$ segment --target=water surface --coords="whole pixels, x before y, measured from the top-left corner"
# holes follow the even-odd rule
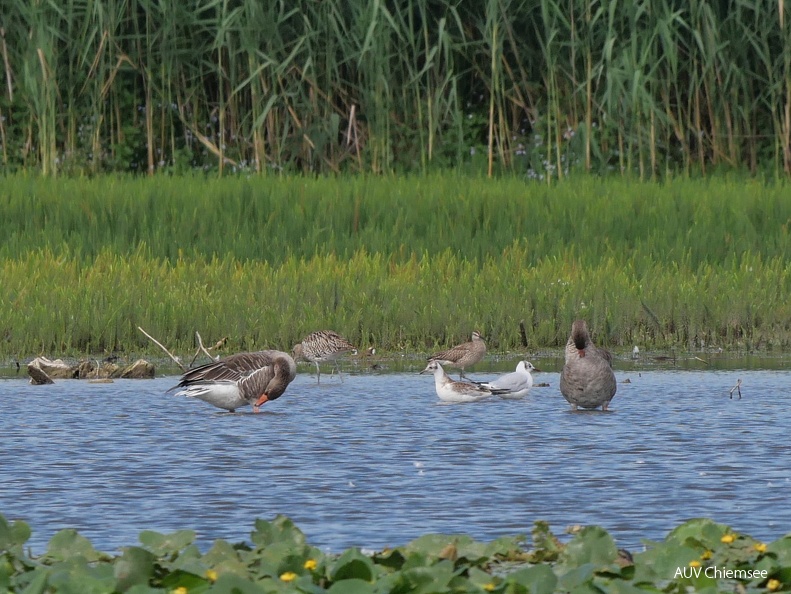
[[[493,399],[471,404],[440,405],[430,376],[402,373],[344,375],[344,384],[325,374],[320,387],[304,367],[283,397],[264,406],[262,414],[223,412],[206,404],[164,393],[177,379],[123,380],[104,385],[68,379],[49,386],[30,386],[25,378],[0,380],[0,514],[32,524],[32,551],[41,553],[56,530],[75,527],[99,549],[109,551],[136,543],[141,530],[196,529],[202,549],[218,538],[248,542],[255,518],[291,517],[314,545],[335,552],[354,545],[374,549],[403,544],[427,532],[465,533],[482,540],[529,532],[535,520],[548,520],[558,534],[571,524],[601,524],[625,547],[639,550],[643,538],[658,539],[686,518],[707,516],[766,541],[791,532],[791,469],[787,462],[791,372],[751,370],[695,371],[635,369],[617,371],[619,386],[610,413],[571,413],[558,390],[557,372],[536,374],[536,381],[550,383],[521,401]],[[737,377],[743,379],[742,400],[728,398]]]

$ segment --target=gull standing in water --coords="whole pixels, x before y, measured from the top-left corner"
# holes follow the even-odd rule
[[[197,398],[215,406],[233,412],[237,408],[251,404],[255,413],[259,413],[259,407],[269,401],[279,399],[296,375],[296,365],[291,356],[284,352],[273,350],[235,354],[205,365],[189,370],[183,374],[179,383],[168,391],[181,388],[175,395]]]
[[[465,377],[464,372],[465,368],[473,365],[480,361],[484,356],[486,352],[486,344],[478,331],[473,331],[471,341],[457,345],[447,350],[435,354],[428,357],[428,361],[435,361],[444,365],[461,369],[460,379]]]
[[[302,341],[293,347],[292,354],[296,361],[302,360],[315,363],[317,373],[317,383],[320,383],[320,372],[319,363],[326,361],[333,362],[342,382],[343,380],[337,359],[347,353],[356,354],[358,350],[350,342],[336,332],[328,330],[314,332],[305,337]]]
[[[560,380],[560,391],[575,411],[579,407],[587,409],[594,409],[600,406],[605,412],[617,389],[616,381],[612,368],[612,355],[605,349],[597,347],[591,340],[587,325],[584,320],[577,320],[573,322],[571,333],[565,349],[565,364],[562,370]]]
[[[517,398],[526,396],[533,385],[532,371],[536,370],[534,366],[528,361],[525,360],[517,362],[516,371],[505,374],[490,382],[475,382],[479,385],[487,389],[494,390],[506,390],[507,392],[500,395],[505,398]]]
[[[420,374],[427,373],[433,373],[435,381],[436,392],[440,400],[448,402],[473,402],[497,394],[501,394],[507,392],[506,390],[500,390],[488,389],[474,383],[451,380],[438,361],[430,361],[427,366]]]

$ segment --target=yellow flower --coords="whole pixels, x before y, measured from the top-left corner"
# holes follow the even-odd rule
[[[757,552],[762,553],[766,552],[768,546],[764,543],[756,543],[755,545],[754,543],[754,548]]]
[[[721,538],[721,542],[727,544],[733,543],[736,537],[732,534],[726,534]]]
[[[304,569],[311,571],[317,568],[317,564],[316,560],[312,559],[309,559],[305,561],[304,566],[303,564]]]
[[[172,589],[172,594],[188,594],[188,589],[185,587],[179,587],[173,590]]]
[[[484,585],[483,588],[485,591],[490,592],[494,591],[496,587],[494,583],[490,582]]]
[[[766,588],[771,591],[774,591],[780,588],[782,584],[779,580],[775,579],[770,579],[767,583]]]
[[[692,560],[694,561],[689,562],[689,566],[694,568],[698,567],[702,566],[701,565],[700,561],[696,560]]]
[[[206,577],[209,581],[214,582],[217,580],[218,576],[217,572],[214,570],[210,569],[206,571]]]
[[[712,558],[712,551],[708,550],[706,550],[701,556],[701,560],[708,560]]]
[[[284,581],[285,582],[290,582],[294,580],[297,576],[297,574],[293,572],[286,572],[280,575],[280,580]]]

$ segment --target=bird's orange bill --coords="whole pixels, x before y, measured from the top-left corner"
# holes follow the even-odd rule
[[[269,396],[265,393],[264,392],[258,399],[255,403],[254,407],[258,407],[264,404],[269,401]]]
[[[585,357],[585,350],[583,349],[578,349],[579,355],[580,359],[581,358]]]

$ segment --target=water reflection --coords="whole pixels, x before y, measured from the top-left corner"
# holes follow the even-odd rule
[[[316,384],[315,378],[301,372],[284,397],[265,406],[261,414],[223,412],[199,401],[190,401],[164,393],[175,378],[102,384],[71,381],[36,387],[21,379],[0,381],[0,442],[2,449],[0,512],[33,525],[33,552],[41,552],[56,529],[73,526],[103,551],[135,543],[140,530],[197,529],[202,547],[216,539],[247,540],[255,519],[287,514],[305,531],[311,544],[335,551],[351,546],[379,548],[398,545],[427,532],[466,533],[483,540],[529,532],[535,520],[548,520],[557,532],[573,524],[601,524],[617,538],[620,546],[639,548],[641,538],[660,538],[684,519],[706,515],[764,540],[778,538],[791,527],[791,471],[778,456],[785,446],[791,373],[784,371],[648,371],[618,371],[619,388],[610,413],[571,413],[559,392],[557,372],[536,374],[536,381],[550,383],[522,400],[491,399],[469,404],[439,405],[431,379],[411,373],[353,375]],[[737,376],[743,379],[743,400],[727,398]]]

